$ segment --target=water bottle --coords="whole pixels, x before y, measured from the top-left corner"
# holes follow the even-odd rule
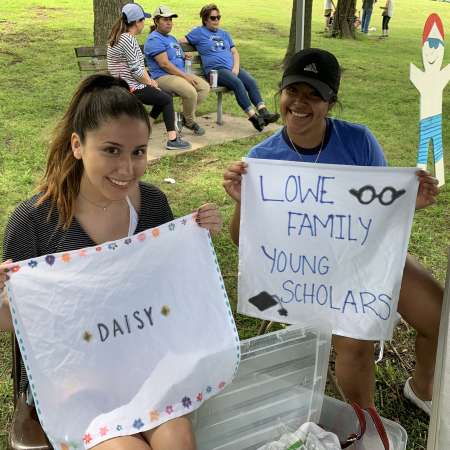
[[[218,84],[218,71],[216,70],[211,70],[209,74],[209,78],[211,88],[217,88]]]
[[[192,72],[192,60],[188,59],[185,59],[185,71],[187,74],[191,74]]]

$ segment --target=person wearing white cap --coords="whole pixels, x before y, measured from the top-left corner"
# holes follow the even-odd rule
[[[178,40],[170,34],[173,26],[172,19],[179,16],[166,6],[160,5],[155,11],[153,15],[154,24],[144,46],[144,52],[152,77],[158,80],[159,85],[164,91],[181,96],[183,108],[183,125],[198,135],[203,135],[206,131],[197,124],[195,113],[197,107],[207,96],[211,87],[204,79],[196,75],[186,73],[184,67],[186,57]]]
[[[145,19],[152,16],[145,12],[141,6],[135,3],[128,3],[122,7],[122,13],[113,26],[108,39],[107,58],[108,70],[110,74],[126,81],[132,91],[144,104],[153,106],[149,117],[154,120],[162,113],[168,137],[165,147],[169,150],[182,150],[191,148],[190,143],[181,139],[177,134],[175,126],[175,115],[172,96],[161,90],[155,80],[151,78],[145,69],[144,57],[135,36],[143,31]]]

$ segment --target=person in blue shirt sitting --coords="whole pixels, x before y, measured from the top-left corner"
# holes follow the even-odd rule
[[[201,9],[200,14],[203,25],[195,28],[188,33],[185,38],[179,41],[183,43],[187,42],[196,48],[201,58],[205,75],[208,79],[211,70],[218,70],[218,85],[223,86],[233,91],[239,105],[246,114],[253,125],[258,131],[262,131],[265,126],[279,119],[279,114],[269,112],[261,95],[257,84],[254,78],[240,66],[240,56],[229,33],[219,28],[221,17],[218,7],[214,4],[208,4]]]
[[[198,135],[203,135],[206,131],[196,123],[195,113],[197,105],[201,103],[208,95],[210,88],[209,84],[202,78],[186,72],[184,68],[186,56],[176,38],[170,34],[173,25],[172,20],[179,16],[164,5],[160,5],[155,11],[153,15],[154,24],[144,46],[144,52],[152,78],[157,80],[159,86],[163,91],[178,94],[182,98],[183,112],[183,125]]]

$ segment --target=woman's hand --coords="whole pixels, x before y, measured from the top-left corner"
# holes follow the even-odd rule
[[[150,81],[149,79],[148,85],[155,88],[160,90],[159,86],[157,81],[151,78],[150,77]]]
[[[243,174],[247,173],[247,168],[248,164],[242,161],[236,161],[231,164],[226,170],[223,177],[224,177],[223,186],[228,195],[232,198],[237,202],[241,202],[241,183]]]
[[[198,85],[197,81],[192,75],[188,74],[184,74],[184,78],[191,84],[195,87],[196,86]]]
[[[208,203],[199,207],[196,214],[195,219],[199,226],[208,230],[212,233],[216,233],[220,232],[223,224],[223,219],[217,205],[212,203]]]
[[[0,264],[0,331],[13,331],[13,325],[9,305],[9,301],[6,289],[4,289],[6,281],[9,279],[8,272],[12,264],[12,260],[8,260]]]
[[[416,172],[419,182],[418,192],[416,200],[416,209],[420,209],[428,207],[436,202],[436,198],[439,193],[438,180],[434,177],[428,172],[424,170],[420,170]]]
[[[11,265],[12,264],[12,260],[8,260],[3,263],[0,264],[0,292],[2,291],[5,286],[6,281],[9,279],[8,273]]]

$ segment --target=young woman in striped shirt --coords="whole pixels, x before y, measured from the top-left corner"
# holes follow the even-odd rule
[[[136,96],[131,94],[126,81],[106,75],[96,74],[84,79],[77,90],[64,117],[58,125],[49,150],[46,170],[37,194],[19,205],[13,213],[7,225],[4,240],[4,263],[0,264],[0,329],[13,330],[5,286],[12,261],[19,261],[50,254],[84,248],[123,238],[167,222],[174,218],[165,195],[157,187],[140,181],[147,167],[147,147],[150,130],[150,124],[147,112]],[[115,449],[158,450],[164,449],[179,450],[191,450],[196,447],[189,418],[179,417],[149,431],[129,436],[118,437],[102,443],[94,448],[101,450]],[[222,220],[216,205],[206,204],[198,208],[196,220],[200,226],[214,232],[221,230]]]
[[[144,27],[146,17],[150,17],[150,14],[145,13],[141,6],[131,2],[122,8],[122,13],[113,26],[108,39],[107,58],[108,70],[112,76],[124,79],[128,84],[132,92],[146,105],[154,105],[149,115],[153,121],[162,113],[168,136],[166,148],[170,150],[182,150],[191,148],[191,144],[177,136],[175,125],[175,116],[172,96],[161,90],[156,80],[152,79],[145,68],[144,57],[135,36],[141,33]]]

